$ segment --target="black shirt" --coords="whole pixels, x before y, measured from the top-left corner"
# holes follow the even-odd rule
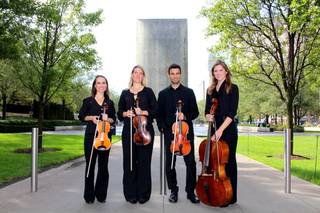
[[[183,103],[181,111],[184,114],[186,122],[188,123],[190,129],[193,133],[192,120],[198,117],[199,113],[197,105],[195,96],[193,90],[180,84],[175,90],[172,86],[170,86],[163,90],[159,92],[158,103],[159,111],[159,115],[157,121],[159,130],[163,129],[166,130],[171,129],[172,124],[174,123],[176,119],[177,103],[180,99]]]
[[[231,127],[235,124],[234,119],[237,113],[238,104],[239,100],[239,93],[237,85],[233,84],[232,85],[231,89],[229,94],[228,95],[225,88],[226,86],[225,80],[220,87],[219,91],[216,91],[216,89],[214,89],[211,95],[207,94],[206,99],[205,114],[209,114],[211,106],[212,106],[212,98],[217,98],[218,102],[218,105],[215,114],[215,116],[217,124],[217,128],[222,124],[226,117],[230,117],[233,121],[227,128]]]
[[[102,105],[99,105],[95,99],[96,98],[90,97],[88,97],[83,100],[83,102],[82,106],[79,112],[79,116],[78,116],[81,121],[86,122],[87,125],[85,133],[88,134],[94,134],[96,128],[96,124],[95,124],[91,121],[86,121],[83,119],[87,116],[99,116],[99,119],[103,119],[102,118],[101,114],[103,113],[103,109]],[[105,103],[106,103],[108,107],[106,113],[108,117],[113,119],[115,121],[111,124],[112,126],[112,131],[110,131],[110,133],[115,134],[115,129],[116,115],[113,101],[108,98],[110,97],[105,97],[104,102]]]
[[[148,123],[147,127],[151,128],[153,120],[157,115],[157,102],[154,93],[151,88],[147,87],[144,87],[141,91],[137,93],[137,97],[139,98],[139,108],[140,106],[141,110],[145,110],[148,111],[148,117],[147,115]],[[131,90],[127,89],[123,90],[120,96],[118,107],[118,113],[117,111],[118,118],[120,121],[124,121],[124,122],[125,127],[130,125],[130,119],[127,117],[123,117],[123,112],[127,111],[128,110],[132,107],[132,108],[136,107],[135,103],[134,94],[129,91]]]

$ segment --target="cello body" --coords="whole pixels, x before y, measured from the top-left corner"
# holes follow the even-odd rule
[[[227,176],[225,170],[225,166],[228,162],[229,154],[229,150],[228,145],[224,140],[215,141],[211,140],[211,130],[212,122],[209,122],[208,134],[206,139],[202,141],[199,147],[199,159],[202,163],[202,169],[201,173],[198,177],[198,180],[196,186],[196,191],[197,195],[201,202],[211,206],[223,206],[228,204],[231,200],[233,196],[232,186],[230,180]],[[210,114],[214,114],[216,108],[217,103],[216,98],[213,102],[213,106],[211,107]]]

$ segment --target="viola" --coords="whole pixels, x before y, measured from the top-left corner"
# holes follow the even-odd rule
[[[228,163],[229,154],[229,150],[228,146],[226,142],[222,140],[211,140],[211,130],[213,122],[209,122],[208,132],[207,139],[203,140],[200,144],[199,149],[199,159],[202,164],[202,169],[201,173],[198,177],[198,180],[196,186],[196,192],[198,197],[200,201],[208,205],[213,206],[222,206],[227,204],[231,201],[233,194],[232,188],[230,180],[226,175],[225,168],[226,163]],[[213,103],[210,110],[210,114],[214,116],[218,103],[217,99],[213,99],[212,102]],[[214,126],[216,132],[216,125],[214,120]]]
[[[172,126],[172,132],[174,135],[174,139],[171,143],[170,148],[171,152],[177,155],[181,155],[185,156],[189,154],[191,150],[191,147],[190,142],[187,138],[187,135],[189,131],[189,127],[187,123],[184,121],[183,121],[176,119],[176,121]],[[180,112],[181,114],[182,104],[183,104],[181,100],[180,99],[177,103],[177,117]]]
[[[133,138],[134,138],[134,142],[138,145],[148,145],[151,141],[151,136],[149,132],[146,127],[147,125],[147,117],[142,115],[138,115],[138,113],[133,119],[133,125],[135,129],[135,132]],[[136,101],[136,107],[139,108],[139,99],[137,96]]]
[[[108,134],[110,130],[111,126],[109,122],[101,120],[102,121],[98,121],[97,126],[97,135],[95,139],[94,147],[98,150],[104,151],[109,150],[111,146],[111,142],[109,138],[108,139]],[[108,106],[105,102],[103,105],[103,114],[105,114],[108,108]]]

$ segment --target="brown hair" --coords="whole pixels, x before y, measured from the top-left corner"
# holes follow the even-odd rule
[[[179,69],[181,75],[181,69],[180,65],[176,64],[171,64],[169,67],[167,72],[169,73],[167,74],[170,74],[170,70],[173,69]]]
[[[137,66],[134,66],[131,72],[131,74],[129,82],[129,88],[132,87],[133,84],[132,75],[135,69],[137,68],[142,70],[144,77],[143,81],[140,83],[144,86],[146,86],[146,76],[145,71],[143,67],[139,65],[135,65]]]
[[[230,70],[226,64],[226,63],[221,60],[217,60],[214,64],[211,70],[212,80],[212,82],[208,89],[208,94],[210,95],[212,94],[214,89],[216,88],[218,81],[214,76],[214,70],[216,66],[220,65],[224,68],[227,73],[225,81],[226,81],[225,88],[225,89],[228,95],[231,91],[232,87],[231,77],[232,75]]]
[[[107,97],[109,97],[109,85],[106,77],[102,75],[97,75],[94,80],[92,86],[91,94],[94,99],[97,92],[96,88],[95,87],[96,82],[97,78],[104,78],[106,82],[107,86],[107,88],[105,92],[104,91],[104,96]]]

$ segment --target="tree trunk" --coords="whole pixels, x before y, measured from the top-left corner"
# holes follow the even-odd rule
[[[2,104],[3,102],[2,109],[2,120],[5,120],[6,118],[7,103],[6,102],[7,98],[6,94],[3,93],[2,96]]]
[[[65,110],[66,112],[65,108],[66,104],[65,105],[65,101],[64,97],[62,101],[63,113],[63,120],[66,120],[66,113]]]
[[[289,92],[288,94],[287,111],[287,116],[288,120],[287,121],[289,130],[290,128],[291,130],[291,155],[293,155],[293,147],[294,149],[293,144],[293,99],[292,94],[291,96]]]
[[[39,108],[38,125],[39,130],[38,143],[38,149],[41,149],[43,147],[42,142],[43,125],[44,111],[44,107],[43,100],[40,99],[39,102]]]

